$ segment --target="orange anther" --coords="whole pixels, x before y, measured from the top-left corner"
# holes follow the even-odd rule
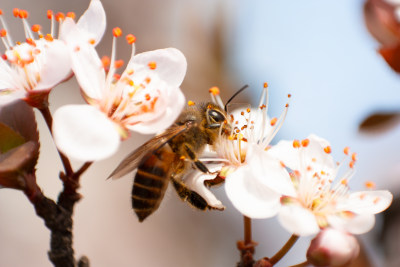
[[[47,17],[48,19],[52,19],[53,15],[53,11],[51,10],[47,10]]]
[[[94,40],[96,39],[91,39],[93,38],[89,39],[88,43],[89,41],[89,44],[94,45],[96,41]]]
[[[7,35],[7,31],[5,29],[1,29],[0,32],[0,37],[5,37]]]
[[[151,81],[151,78],[150,77],[146,77],[145,80],[145,81],[148,85]]]
[[[307,166],[307,171],[311,171],[312,169],[312,167],[311,166]]]
[[[27,38],[26,40],[26,44],[27,43],[31,45],[36,47],[36,44],[32,38]]]
[[[101,59],[102,63],[104,68],[107,68],[110,64],[110,58],[107,56],[103,56]]]
[[[289,106],[289,104],[286,104],[285,107],[288,108]]]
[[[136,39],[136,37],[132,34],[128,34],[126,37],[126,39],[128,43],[128,44],[132,44],[135,43]]]
[[[348,180],[346,179],[342,179],[340,182],[341,184],[347,186],[348,184]]]
[[[69,12],[66,14],[66,18],[67,17],[74,19],[75,19],[76,15],[74,12]]]
[[[3,11],[4,10],[0,9],[0,15],[3,15]]]
[[[304,147],[307,147],[308,146],[310,142],[309,139],[304,139],[301,141],[301,145]]]
[[[146,101],[149,101],[151,98],[152,97],[148,94],[146,94],[145,97]]]
[[[354,153],[352,155],[352,161],[356,161],[357,159],[357,155],[358,154]]]
[[[132,75],[134,72],[134,70],[132,69],[128,69],[130,70],[126,70],[126,74],[128,75]]]
[[[287,96],[288,98],[292,98],[290,97],[293,95],[289,94]]]
[[[241,111],[241,115],[244,116],[244,111]]]
[[[280,163],[281,167],[285,168],[287,166],[283,163],[285,162],[280,161]]]
[[[121,75],[117,73],[116,72],[113,76],[113,77],[115,80],[119,80],[121,77]],[[133,81],[132,82],[133,84]]]
[[[114,67],[117,68],[119,68],[123,66],[124,65],[124,61],[122,60],[116,60],[114,63]]]
[[[264,88],[267,88],[268,87],[268,83],[266,81],[263,85]]]
[[[187,104],[189,105],[187,106],[194,106],[195,104],[195,102],[194,102],[190,100],[189,100]]]
[[[148,63],[149,68],[153,70],[156,69],[157,65],[156,62],[153,61]]]
[[[65,14],[61,12],[58,12],[55,16],[56,21],[60,22],[65,19]]]
[[[22,19],[26,19],[28,16],[28,12],[25,10],[19,10],[18,17]]]
[[[326,146],[324,149],[324,152],[328,154],[332,153],[331,152],[331,147],[330,146]]]
[[[345,155],[349,155],[350,148],[349,147],[345,147],[343,151]]]
[[[5,60],[7,60],[8,59],[6,55],[7,54],[3,54],[1,57]]]
[[[356,162],[352,161],[349,163],[349,167],[352,168],[353,168],[355,163]]]
[[[114,37],[120,37],[122,35],[122,31],[121,28],[117,27],[115,27],[112,32],[113,32]]]
[[[13,13],[14,17],[18,17],[19,15],[19,9],[18,8],[14,8],[13,11]]]
[[[251,110],[252,109],[248,108],[246,109],[247,113],[250,113]]]
[[[296,148],[300,148],[300,141],[296,139],[296,140],[293,141],[293,147]]]
[[[270,124],[272,126],[274,126],[276,124],[277,120],[277,118],[275,117],[271,119]]]
[[[49,41],[53,41],[54,40],[52,35],[50,34],[46,34],[44,38],[45,38],[45,40]]]
[[[185,156],[182,156],[181,155],[180,160],[185,160]]]
[[[365,184],[366,188],[370,189],[374,189],[376,186],[376,184],[375,183],[371,181],[369,181],[365,182]]]
[[[41,30],[41,26],[39,24],[35,24],[33,25],[32,25],[31,29],[32,31],[37,33],[38,32]]]
[[[210,93],[215,96],[220,94],[220,91],[218,87],[217,86],[213,86],[215,87],[211,87],[209,90],[209,94]]]

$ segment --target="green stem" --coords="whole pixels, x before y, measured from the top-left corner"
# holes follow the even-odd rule
[[[278,261],[282,259],[295,243],[298,240],[299,236],[293,234],[281,249],[272,257],[269,260],[272,265],[276,264]]]

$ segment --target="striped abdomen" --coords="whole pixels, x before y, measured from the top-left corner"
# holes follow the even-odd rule
[[[132,206],[136,214],[141,222],[152,213],[157,210],[163,198],[171,176],[175,168],[178,156],[174,153],[173,153],[168,143],[156,151],[148,152],[150,153],[143,158],[145,159],[139,166],[134,181],[132,192]]]

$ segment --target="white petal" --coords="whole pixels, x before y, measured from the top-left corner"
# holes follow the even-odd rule
[[[281,140],[277,144],[273,146],[268,150],[269,154],[273,156],[284,163],[287,167],[293,170],[299,170],[300,168],[300,156],[299,149],[294,149],[293,146],[293,141]]]
[[[0,106],[7,105],[19,99],[21,99],[25,98],[26,94],[27,93],[23,90],[6,90],[8,89],[2,90],[0,88]]]
[[[93,45],[87,42],[84,36],[72,19],[66,18],[60,29],[63,40],[66,42],[71,54],[72,62],[72,69],[84,93],[91,98],[100,99],[103,97],[105,88],[105,72],[103,68],[103,65]]]
[[[57,146],[60,150],[68,156],[77,160],[86,161],[92,161],[104,159],[112,155],[118,148],[120,141],[120,136],[117,131],[113,122],[108,119],[104,114],[94,107],[87,105],[68,105],[60,108],[54,113],[53,131],[54,139]]]
[[[216,175],[214,174],[206,174],[196,169],[192,169],[185,177],[184,180],[185,185],[190,189],[196,192],[206,200],[207,204],[217,209],[221,210],[225,208],[221,201],[217,199],[213,193],[205,186],[204,181],[207,180],[214,179]],[[220,170],[223,164],[206,164],[206,165],[210,172],[215,172]]]
[[[288,172],[287,171],[276,158],[272,157],[269,153],[258,146],[254,144],[254,145],[249,146],[246,158],[250,168],[251,169],[256,180],[262,184],[275,191],[281,195],[292,196],[296,196],[296,191],[291,180]]]
[[[252,218],[268,218],[276,215],[280,207],[280,194],[278,194],[262,184],[261,184],[252,176],[252,172],[249,166],[244,165],[226,177],[225,186],[226,194],[232,203],[242,214]]]
[[[106,28],[106,16],[104,8],[99,0],[92,0],[88,8],[78,21],[77,24],[80,29],[84,31],[88,38],[95,40],[95,46],[99,43],[103,36]]]
[[[280,222],[285,229],[294,234],[301,236],[306,236],[318,233],[320,230],[315,217],[313,213],[310,211],[297,205],[283,205],[281,209],[278,217]]]
[[[149,121],[143,121],[133,125],[127,125],[128,129],[144,134],[157,133],[169,127],[177,118],[180,114],[185,104],[185,98],[183,94],[179,88],[175,89],[177,90],[172,90],[164,101],[165,101],[165,105],[162,113],[157,117]],[[159,106],[155,108],[160,108]]]
[[[330,225],[335,228],[346,231],[353,234],[362,234],[367,232],[371,230],[373,227],[375,223],[375,216],[372,214],[364,214],[358,215],[356,214],[352,217],[347,217],[336,215],[328,216],[327,220]]]
[[[39,74],[40,76],[40,81],[34,89],[36,90],[51,89],[59,83],[63,81],[71,72],[71,59],[68,50],[67,46],[62,41],[58,40],[54,40],[50,42],[45,40],[39,40],[35,43],[37,44],[37,48],[41,50],[41,52],[35,60],[41,65]]]
[[[179,87],[181,84],[186,74],[187,64],[185,56],[178,49],[172,48],[167,48],[141,53],[136,55],[132,58],[128,64],[127,68],[128,70],[132,69],[136,72],[147,72],[151,73],[151,76],[156,75],[162,80],[166,82],[170,87]],[[156,67],[154,70],[150,70],[148,65],[151,61],[156,63]]]
[[[351,193],[346,200],[342,203],[338,203],[337,208],[339,210],[347,211],[351,211],[360,214],[366,213],[367,214],[374,214],[379,213],[383,211],[389,207],[393,199],[393,195],[389,191],[385,190],[381,190],[379,191],[362,191]]]
[[[15,89],[18,87],[19,87],[15,81],[15,73],[7,63],[1,58],[0,59],[0,90],[3,89]],[[19,88],[17,89],[21,89],[23,88]],[[1,92],[0,94],[1,96]]]

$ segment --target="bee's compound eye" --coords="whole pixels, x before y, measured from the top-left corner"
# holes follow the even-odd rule
[[[208,111],[208,116],[215,122],[224,122],[226,119],[224,115],[220,112],[216,110],[215,110],[212,109]]]

